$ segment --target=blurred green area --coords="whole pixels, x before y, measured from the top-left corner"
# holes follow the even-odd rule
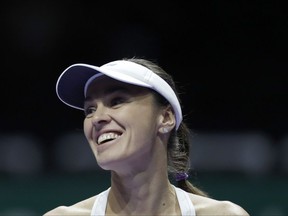
[[[70,205],[87,198],[93,196],[110,186],[110,174],[106,171],[97,170],[92,172],[49,173],[39,175],[14,175],[0,174],[0,215],[10,216],[19,215],[42,215],[46,212],[60,205]],[[197,186],[209,193],[211,197],[221,200],[229,200],[238,204],[247,210],[250,214],[259,216],[263,215],[283,216],[288,214],[287,198],[288,190],[287,184],[288,180],[288,176],[284,175],[244,175],[244,174],[224,172],[220,173],[214,173],[198,173],[194,176],[190,176],[190,180]]]

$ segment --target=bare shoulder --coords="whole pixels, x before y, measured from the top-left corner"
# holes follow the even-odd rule
[[[67,215],[72,216],[74,215],[81,216],[91,215],[91,211],[95,200],[96,196],[94,196],[76,203],[70,206],[60,206],[45,213],[43,216],[63,216]]]
[[[190,198],[195,207],[196,213],[197,216],[205,215],[206,216],[210,215],[237,216],[249,216],[249,214],[247,211],[237,204],[230,201],[222,201],[214,199],[196,195],[192,194],[190,194]]]

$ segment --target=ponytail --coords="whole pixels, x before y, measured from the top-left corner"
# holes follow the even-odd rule
[[[182,122],[179,127],[177,131],[174,130],[171,134],[170,138],[168,142],[168,152],[167,150],[168,158],[168,172],[172,173],[174,177],[176,182],[176,186],[188,192],[206,197],[208,197],[208,194],[202,190],[193,185],[188,179],[188,174],[190,170],[190,159],[189,155],[191,143],[190,131],[186,125]]]

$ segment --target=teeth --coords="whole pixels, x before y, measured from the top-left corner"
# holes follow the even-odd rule
[[[119,136],[118,134],[110,132],[111,133],[105,133],[99,136],[98,139],[98,144],[100,144],[106,141],[107,141],[118,138]]]

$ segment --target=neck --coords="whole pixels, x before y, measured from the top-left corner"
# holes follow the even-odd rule
[[[108,202],[107,211],[112,214],[125,215],[165,215],[170,214],[173,212],[175,213],[180,210],[178,206],[177,198],[173,187],[170,183],[167,177],[167,174],[160,176],[159,174],[148,178],[147,175],[145,178],[145,173],[136,175],[132,177],[119,177],[116,173],[112,173],[112,181],[110,193],[108,198]]]

